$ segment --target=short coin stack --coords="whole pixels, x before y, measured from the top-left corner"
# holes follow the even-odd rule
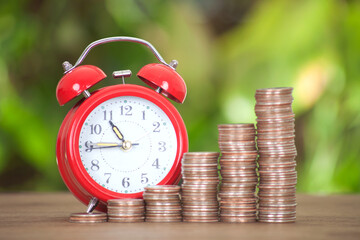
[[[92,213],[72,213],[70,217],[69,221],[73,223],[99,223],[106,222],[107,220],[107,215],[106,213],[94,212]]]
[[[218,169],[218,161],[219,153],[215,152],[188,152],[183,154],[182,163],[182,170],[183,180],[181,197],[183,210],[183,222],[218,222],[219,210],[217,195],[217,191],[219,182]]]
[[[256,186],[258,183],[258,177],[256,171],[257,166],[256,162],[258,154],[256,149],[255,140],[255,129],[254,124],[226,124],[222,125],[218,125],[219,135],[219,145],[221,152],[220,162],[222,182],[219,194],[220,200],[220,220],[223,222],[256,222],[256,206],[257,202],[256,191]]]
[[[111,222],[125,223],[144,222],[145,216],[145,211],[144,200],[142,199],[111,199],[106,203],[108,203],[107,207],[108,211],[108,221]]]
[[[296,195],[295,197],[297,178],[297,173],[295,169],[296,163],[295,158],[297,154],[295,143],[295,116],[292,110],[292,104],[293,100],[292,93],[293,88],[269,88],[267,89],[257,89],[255,96],[256,100],[255,111],[257,118],[257,144],[259,152],[259,174],[260,178],[259,191],[259,213],[258,217],[260,222],[294,222],[296,218]]]
[[[182,211],[180,199],[180,186],[172,185],[157,185],[145,187],[145,191],[143,195],[146,205],[145,222],[180,222],[183,220],[181,215]]]

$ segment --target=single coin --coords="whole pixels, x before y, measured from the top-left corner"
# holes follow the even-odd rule
[[[166,223],[181,222],[182,220],[182,218],[181,217],[177,218],[170,218],[172,217],[168,218],[163,217],[161,218],[146,218],[145,220],[146,222],[161,223]]]
[[[107,201],[108,205],[115,206],[121,206],[144,205],[144,200],[142,199],[110,199]]]
[[[210,223],[219,222],[219,219],[217,218],[206,219],[192,218],[185,218],[184,217],[183,222],[196,223]]]
[[[121,218],[109,217],[108,220],[108,222],[117,223],[135,223],[144,222],[145,218],[146,217],[138,218]]]
[[[198,205],[200,206],[192,205],[186,205],[188,206],[183,206],[183,212],[192,212],[196,211],[203,212],[218,212],[219,210],[218,206],[204,206]]]
[[[183,157],[187,158],[200,157],[215,157],[219,156],[219,153],[217,152],[187,152],[183,154]]]
[[[236,217],[238,216],[230,217],[220,216],[220,222],[229,223],[251,223],[256,222],[256,216],[246,217]]]
[[[145,191],[147,192],[151,192],[158,193],[158,192],[165,193],[178,193],[180,190],[180,186],[174,185],[155,185],[153,186],[149,186],[145,187]]]
[[[296,221],[296,217],[282,218],[269,218],[259,217],[258,221],[260,222],[269,223],[292,223]]]
[[[171,201],[175,201],[179,200],[179,194],[174,195],[166,194],[168,195],[162,194],[153,194],[145,192],[143,195],[145,201],[150,200],[156,200]]]
[[[186,169],[189,168],[204,168],[217,169],[218,165],[217,160],[216,163],[184,163],[183,162],[182,167]]]
[[[197,219],[198,220],[215,220],[217,219],[218,221],[219,217],[220,216],[215,215],[211,216],[207,216],[206,215],[202,216],[183,216],[183,220],[185,221],[186,220],[191,220],[189,219],[193,220]]]
[[[209,200],[196,201],[192,200],[183,200],[182,203],[183,208],[189,206],[211,206],[218,207],[219,204],[217,199],[215,200],[211,200],[211,199]]]
[[[138,214],[132,213],[119,213],[115,214],[115,213],[108,214],[108,217],[126,218],[143,217],[145,215],[143,211],[142,213],[136,213]]]

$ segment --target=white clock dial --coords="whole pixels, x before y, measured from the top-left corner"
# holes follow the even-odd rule
[[[79,144],[79,151],[82,162],[86,170],[93,179],[100,185],[112,191],[120,193],[135,193],[143,191],[145,186],[157,184],[164,179],[171,169],[175,160],[177,149],[177,140],[175,130],[168,116],[157,105],[143,98],[131,96],[122,96],[105,101],[94,109],[87,117],[80,131]]]

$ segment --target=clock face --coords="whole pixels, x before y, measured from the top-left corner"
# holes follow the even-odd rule
[[[87,117],[80,131],[79,144],[79,151],[82,162],[86,170],[93,180],[103,187],[114,192],[127,194],[136,193],[144,191],[144,187],[151,185],[156,185],[166,177],[173,165],[175,160],[178,146],[175,130],[169,118],[162,109],[150,101],[139,97],[129,96],[123,96],[110,99],[97,106]]]

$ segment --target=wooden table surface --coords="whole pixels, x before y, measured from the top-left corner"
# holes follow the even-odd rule
[[[13,239],[128,239],[170,239],[174,240],[181,239],[263,239],[324,239],[328,240],[335,239],[360,239],[360,195],[343,195],[321,196],[297,195],[297,223],[283,224],[253,223],[238,223],[234,224],[224,223],[108,223],[88,224],[68,223],[69,215],[74,212],[84,212],[86,207],[79,202],[69,193],[0,193],[0,240]]]

